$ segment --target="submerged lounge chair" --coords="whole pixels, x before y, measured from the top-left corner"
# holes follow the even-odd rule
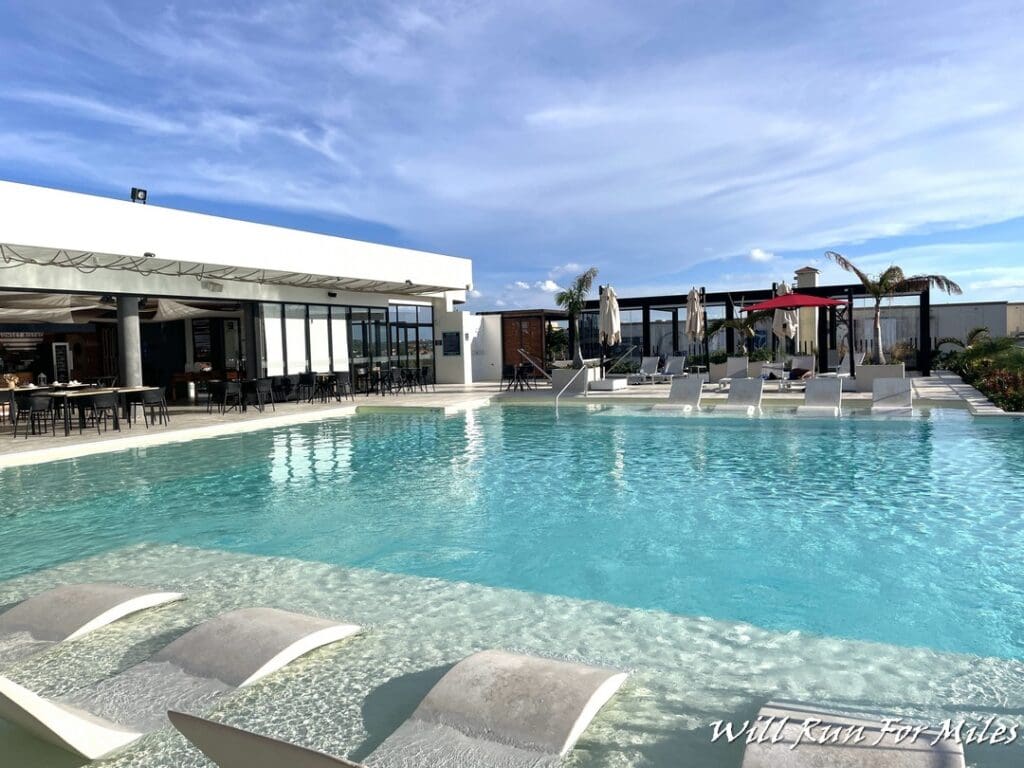
[[[911,380],[904,378],[880,378],[873,381],[873,391],[871,411],[872,415],[899,416],[912,414],[913,393]]]
[[[61,642],[73,640],[136,612],[182,599],[183,594],[175,592],[162,592],[110,583],[83,583],[62,585],[30,597],[0,615],[0,664],[24,659]]]
[[[171,705],[182,707],[206,706],[233,689],[250,685],[312,650],[357,633],[360,627],[270,608],[249,608],[226,613],[196,626],[155,654],[152,658],[98,683],[59,699],[46,699],[5,678],[0,676],[0,716],[19,725],[40,738],[88,759],[97,759],[164,725],[165,710]]]
[[[817,768],[824,766],[839,768],[965,768],[964,747],[951,739],[941,739],[931,746],[938,734],[927,729],[915,740],[906,739],[898,741],[892,733],[883,733],[882,717],[865,719],[863,713],[851,714],[819,710],[805,705],[791,702],[769,702],[758,713],[759,727],[764,726],[771,738],[749,744],[746,748],[741,768]],[[813,737],[826,731],[839,734],[836,743],[818,743]],[[863,727],[863,739],[855,743],[852,734]],[[806,724],[811,733],[801,732]]]
[[[715,411],[728,413],[735,412],[741,412],[751,416],[760,411],[764,380],[760,378],[737,379],[731,383],[725,404],[716,406]]]
[[[842,381],[835,377],[823,379],[809,379],[806,383],[804,404],[798,407],[796,412],[798,416],[821,417],[839,417],[841,413],[842,391]]]
[[[591,720],[623,683],[627,675],[610,670],[492,650],[474,654],[455,665],[428,693],[411,717],[366,758],[364,765],[371,768],[419,768],[423,766],[463,766],[467,768],[539,768],[556,765],[569,753]],[[346,760],[194,716],[172,711],[167,714],[175,726],[220,768],[322,768],[359,765]]]
[[[687,377],[680,377],[673,379],[669,393],[668,402],[654,405],[651,410],[662,411],[692,412],[700,410],[700,402],[702,393],[703,379],[697,375]]]

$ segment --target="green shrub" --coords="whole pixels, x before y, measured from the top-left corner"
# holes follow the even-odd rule
[[[756,362],[772,362],[772,352],[770,347],[766,346],[754,350],[749,353],[748,360]]]
[[[725,351],[720,350],[710,353],[709,358],[709,364],[719,364],[727,362],[729,354]]]
[[[991,399],[995,404],[1007,411],[1024,411],[1024,348],[1017,346],[1014,338],[983,339],[964,349],[950,353],[944,358],[946,366]]]

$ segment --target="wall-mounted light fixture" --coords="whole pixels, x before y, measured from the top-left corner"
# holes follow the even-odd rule
[[[408,286],[412,286],[413,284],[413,283],[410,279],[406,279],[404,283]]]
[[[146,189],[131,187],[131,199],[133,203],[137,203],[146,204],[148,194]]]
[[[146,252],[142,255],[146,258],[155,258],[155,253],[151,252]]]
[[[327,294],[329,298],[336,298],[338,294],[337,293],[332,291],[328,291]]]
[[[212,292],[219,293],[223,291],[225,287],[221,284],[210,280],[203,280],[199,283],[201,287]]]

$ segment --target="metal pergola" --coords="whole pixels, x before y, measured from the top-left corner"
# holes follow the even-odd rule
[[[856,299],[872,298],[860,283],[799,287],[794,289],[800,293],[845,301],[845,306],[818,309],[817,340],[818,370],[825,370],[828,365],[828,350],[836,348],[838,340],[837,330],[840,325],[846,325],[851,351],[855,344],[854,303]],[[687,294],[618,298],[620,309],[640,309],[643,341],[642,348],[644,355],[651,355],[651,309],[671,308],[673,325],[673,345],[679,350],[679,309],[686,308]],[[705,315],[709,306],[724,306],[726,320],[737,318],[740,307],[772,298],[776,295],[777,283],[768,288],[710,292],[700,288]],[[926,287],[922,291],[903,293],[898,297],[917,296],[919,301],[919,327],[918,368],[925,377],[931,373],[930,289]],[[731,352],[735,347],[735,330],[726,327],[726,348]],[[587,311],[599,309],[599,300],[591,300],[584,305]],[[856,373],[851,355],[851,374]],[[570,348],[575,343],[570,337]]]

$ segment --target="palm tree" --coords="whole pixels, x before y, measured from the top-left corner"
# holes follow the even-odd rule
[[[706,336],[710,338],[723,329],[731,328],[740,332],[741,338],[741,352],[747,355],[747,341],[756,335],[756,328],[758,324],[773,317],[773,310],[749,312],[742,317],[727,320],[723,319],[714,320],[707,325]]]
[[[989,328],[985,326],[978,326],[969,330],[964,340],[954,337],[942,337],[936,341],[936,349],[945,344],[953,345],[965,350],[970,350],[980,343],[991,340],[991,336]]]
[[[892,265],[876,276],[872,276],[863,271],[839,253],[827,250],[825,256],[845,270],[854,273],[860,280],[865,290],[874,299],[874,343],[876,362],[885,365],[885,358],[882,346],[881,321],[881,306],[883,299],[902,293],[920,292],[932,286],[948,294],[962,294],[962,288],[948,277],[941,275],[922,275],[906,276],[900,266]]]
[[[593,266],[575,278],[569,287],[558,292],[554,297],[556,304],[567,312],[575,341],[573,361],[574,368],[582,368],[584,364],[580,343],[580,338],[578,318],[584,309],[587,296],[599,271]]]

